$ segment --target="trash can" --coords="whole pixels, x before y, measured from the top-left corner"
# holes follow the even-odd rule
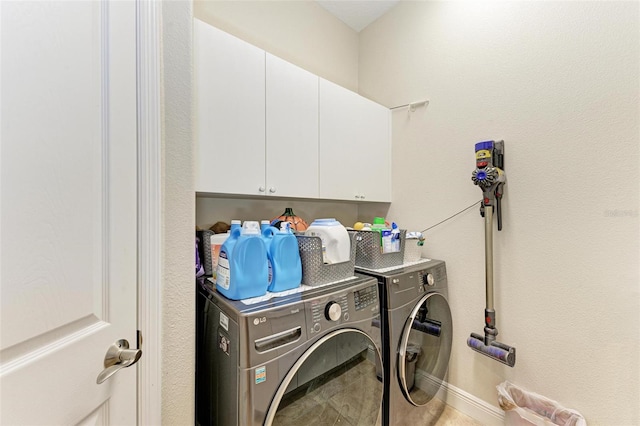
[[[559,403],[550,399],[535,393],[526,391],[518,387],[507,381],[497,385],[498,395],[498,402],[500,406],[505,412],[505,424],[523,426],[531,425],[544,426],[558,425],[573,426],[586,426],[586,421],[580,413],[574,410],[562,407]]]
[[[421,347],[415,344],[409,343],[406,349],[405,360],[406,382],[407,390],[411,391],[414,385],[416,364],[421,353]]]

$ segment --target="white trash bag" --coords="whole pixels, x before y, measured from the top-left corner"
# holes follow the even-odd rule
[[[580,413],[574,410],[565,408],[558,404],[557,402],[535,393],[526,391],[506,381],[497,386],[498,394],[498,402],[500,406],[505,412],[505,424],[510,425],[526,425],[549,426],[554,425],[577,426],[586,426],[586,421]]]

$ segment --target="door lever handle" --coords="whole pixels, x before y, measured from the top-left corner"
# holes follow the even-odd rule
[[[109,347],[104,360],[104,365],[105,369],[98,375],[96,382],[100,384],[107,380],[110,377],[121,369],[128,367],[136,363],[142,355],[142,351],[139,349],[129,349],[129,343],[126,339],[122,339],[115,342]]]

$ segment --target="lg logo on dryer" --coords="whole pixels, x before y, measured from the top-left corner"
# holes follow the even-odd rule
[[[267,317],[263,316],[264,317],[257,317],[253,319],[253,322],[254,326],[258,326],[260,324],[266,323],[267,321]],[[298,308],[291,310],[291,314],[295,314],[300,312],[300,309]]]

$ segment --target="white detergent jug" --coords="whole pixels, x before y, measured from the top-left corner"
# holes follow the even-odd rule
[[[334,218],[328,218],[324,219],[317,219],[305,230],[305,235],[310,236],[316,236],[321,238],[322,242],[323,262],[329,264],[339,263],[349,261],[351,252],[350,241],[349,235],[345,227],[338,221]]]
[[[214,283],[217,278],[217,268],[219,255],[223,244],[228,238],[230,236],[230,232],[222,234],[215,234],[211,235],[210,239],[210,243],[212,266],[212,276]]]

